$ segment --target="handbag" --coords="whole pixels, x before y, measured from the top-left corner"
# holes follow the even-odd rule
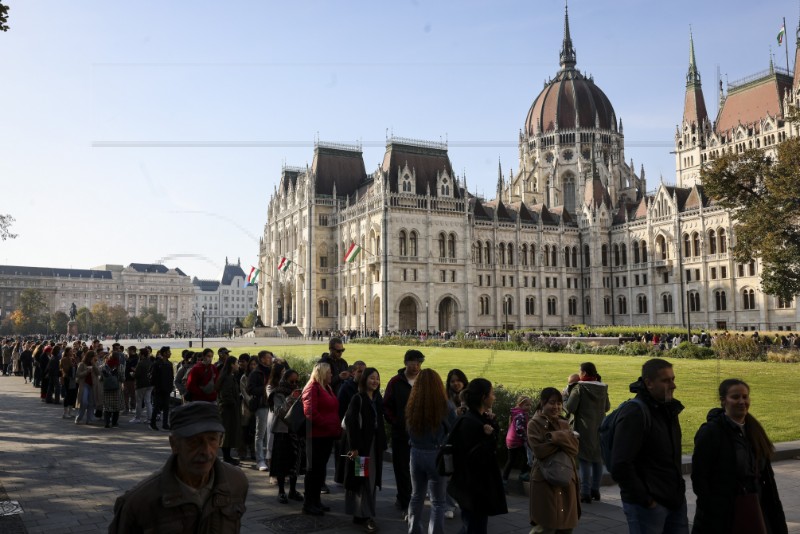
[[[298,435],[304,433],[306,422],[306,418],[303,409],[303,403],[301,399],[297,399],[288,410],[283,418],[284,424],[285,422],[290,432]]]
[[[359,399],[358,423],[359,430],[363,428],[363,423],[361,411],[361,402],[360,398],[357,394],[354,398],[358,397]],[[341,420],[341,425],[342,430],[347,431],[346,418],[346,413]],[[351,402],[352,404],[352,399]]]
[[[735,496],[734,510],[731,534],[766,534],[767,531],[759,499],[758,493],[746,493]]]
[[[537,459],[541,472],[548,484],[557,487],[568,487],[572,481],[574,471],[575,467],[572,459],[564,450],[560,450],[541,460]]]
[[[102,381],[103,383],[103,387],[104,391],[111,391],[119,389],[119,379],[116,373],[116,371],[112,371],[108,376],[104,376]]]
[[[438,450],[436,460],[436,465],[437,473],[441,476],[451,476],[454,472],[453,444],[449,443],[444,443]]]

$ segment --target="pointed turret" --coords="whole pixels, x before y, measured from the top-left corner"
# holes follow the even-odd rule
[[[800,20],[796,31],[796,48],[794,68],[794,75],[793,92],[795,96],[800,88],[800,71],[797,69],[800,69]]]
[[[707,119],[707,113],[703,95],[700,75],[697,69],[695,55],[692,32],[690,30],[690,56],[689,67],[686,79],[686,90],[684,108],[684,115],[683,119],[685,124],[695,125],[696,128],[702,128],[702,126]]]
[[[498,173],[497,188],[496,197],[499,201],[502,197],[502,193],[504,184],[502,173],[500,160],[498,158]]]
[[[563,40],[562,49],[560,53],[560,63],[562,70],[575,68],[576,63],[576,54],[571,39],[569,27],[568,11],[568,7],[565,1],[564,39]]]

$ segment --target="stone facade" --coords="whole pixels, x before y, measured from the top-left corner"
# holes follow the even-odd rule
[[[219,280],[200,280],[195,277],[192,281],[195,292],[195,297],[193,313],[193,324],[196,332],[200,332],[203,319],[203,307],[205,307],[205,331],[210,335],[228,332],[235,326],[237,320],[242,320],[251,312],[255,310],[257,291],[257,285],[246,285],[246,276],[239,261],[235,264],[229,263],[226,257],[225,267]]]
[[[784,119],[789,104],[799,101],[798,80],[774,67],[720,92],[721,110],[713,123],[708,119],[691,41],[683,120],[676,132],[677,187],[661,183],[649,194],[644,169],[625,162],[623,125],[604,93],[579,71],[566,15],[559,70],[532,104],[519,137],[519,170],[505,176],[499,168],[496,199],[487,200],[468,194],[466,180],[454,175],[445,144],[397,138],[388,138],[384,160],[375,172],[366,174],[360,147],[317,142],[311,167],[285,167],[269,204],[259,260],[263,276],[258,305],[266,325],[296,325],[306,334],[315,329],[348,329],[386,332],[410,330],[466,331],[501,328],[556,329],[573,325],[668,325],[743,330],[796,330],[800,325],[795,301],[784,302],[760,292],[759,262],[737,266],[728,251],[735,239],[731,215],[705,195],[700,179],[700,165],[723,152],[758,147],[773,152],[776,143],[796,133]],[[353,242],[364,249],[352,263],[342,259]]]

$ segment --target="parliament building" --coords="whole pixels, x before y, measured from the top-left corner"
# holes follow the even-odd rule
[[[496,197],[488,200],[468,193],[466,179],[455,175],[445,143],[389,137],[384,157],[376,172],[367,173],[360,146],[316,142],[310,167],[285,167],[268,205],[268,215],[260,245],[258,309],[265,325],[297,329],[307,336],[312,330],[403,331],[471,331],[498,329],[561,329],[574,325],[661,325],[734,330],[797,330],[800,326],[796,303],[764,294],[760,288],[760,263],[736,264],[729,251],[736,238],[731,214],[706,195],[699,175],[702,165],[724,153],[756,147],[774,153],[779,142],[798,134],[785,119],[789,105],[800,101],[797,53],[794,73],[775,67],[719,89],[719,111],[714,121],[709,117],[691,37],[683,116],[675,132],[676,185],[655,184],[649,194],[644,170],[626,162],[623,125],[606,94],[578,68],[566,13],[559,69],[531,105],[519,136],[519,170],[506,178],[498,168]],[[354,243],[361,251],[348,263],[343,259]]]

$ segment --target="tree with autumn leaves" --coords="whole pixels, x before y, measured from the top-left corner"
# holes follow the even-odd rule
[[[737,154],[727,153],[707,164],[701,171],[701,178],[707,194],[718,201],[721,206],[731,210],[735,226],[735,243],[731,250],[736,263],[747,263],[756,258],[760,259],[762,289],[765,293],[788,300],[800,293],[800,137],[792,137],[778,144],[776,156],[769,155],[762,149],[750,149]],[[791,116],[792,121],[797,118],[796,109]]]

